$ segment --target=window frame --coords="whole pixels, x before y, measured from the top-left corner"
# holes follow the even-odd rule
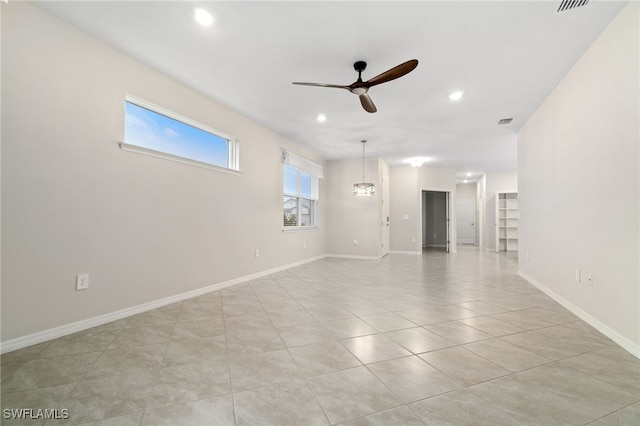
[[[122,150],[151,156],[203,168],[236,175],[241,175],[239,154],[240,150],[238,139],[228,134],[190,118],[132,95],[128,94],[125,97],[125,104],[124,125],[126,128],[126,104],[129,103],[183,124],[210,134],[223,139],[227,141],[227,167],[214,164],[192,158],[182,156],[163,151],[145,147],[139,145],[128,143],[124,137],[122,142],[118,143]]]
[[[282,167],[283,183],[282,187],[283,201],[283,217],[282,228],[283,232],[294,231],[298,231],[315,230],[319,228],[318,214],[319,182],[320,178],[313,173],[291,164],[283,163]],[[296,225],[285,225],[284,207],[285,197],[296,198]],[[296,171],[296,193],[285,192],[285,167],[290,167]],[[309,225],[300,225],[302,217],[301,212],[302,199],[309,201],[311,206],[309,216],[313,218],[313,223]],[[301,195],[301,173],[309,174],[311,188],[309,197]]]

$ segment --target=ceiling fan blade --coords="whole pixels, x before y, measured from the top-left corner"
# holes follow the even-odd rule
[[[363,84],[368,88],[382,83],[384,83],[396,79],[405,75],[410,72],[416,68],[418,64],[418,60],[412,59],[388,70],[372,78]]]
[[[297,85],[314,86],[319,87],[340,88],[345,89],[349,89],[349,86],[339,85],[330,84],[318,83],[298,82],[292,82],[292,84]]]
[[[371,113],[375,113],[377,110],[373,102],[367,93],[363,93],[365,94],[359,95],[359,98],[362,106],[367,112]]]

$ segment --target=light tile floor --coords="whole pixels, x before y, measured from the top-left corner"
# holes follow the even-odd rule
[[[517,276],[517,265],[510,258],[463,246],[456,255],[429,251],[422,256],[392,255],[380,260],[353,260],[329,258],[1,356],[3,424],[166,425],[424,425],[557,425],[561,424],[640,425],[640,361]],[[69,420],[14,420],[5,418],[5,408],[67,409]]]

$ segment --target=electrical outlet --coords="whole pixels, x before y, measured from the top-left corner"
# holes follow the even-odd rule
[[[575,281],[579,283],[581,280],[580,270],[581,269],[577,268],[575,270]]]
[[[412,243],[415,243],[416,242],[416,238],[414,237],[412,237],[411,240]]]
[[[355,246],[359,246],[357,245],[359,244],[357,239],[354,239],[353,241],[353,245]]]
[[[88,289],[89,283],[89,274],[79,274],[77,275],[76,284],[76,289],[79,290],[84,290]]]
[[[255,257],[258,258],[260,257],[260,250],[261,249],[257,248],[255,250]]]

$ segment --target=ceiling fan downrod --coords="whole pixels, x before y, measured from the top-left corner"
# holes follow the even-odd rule
[[[367,65],[368,64],[364,61],[358,61],[354,63],[354,68],[358,73],[358,78],[357,82],[362,82],[361,73],[366,69]]]

